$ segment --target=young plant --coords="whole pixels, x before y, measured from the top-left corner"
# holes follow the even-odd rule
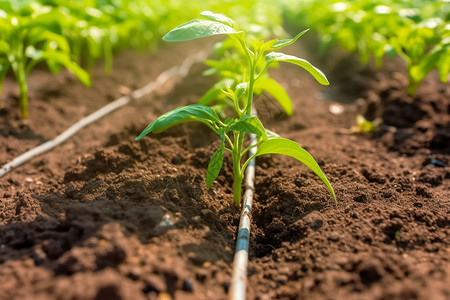
[[[11,6],[7,14],[5,10],[0,9],[0,87],[7,72],[11,68],[16,78],[19,85],[20,93],[19,104],[21,118],[28,118],[28,97],[26,77],[34,66],[40,62],[46,62],[50,70],[55,73],[63,66],[73,72],[84,84],[89,85],[90,83],[89,75],[71,59],[69,45],[66,38],[58,33],[57,29],[58,25],[59,13],[49,7],[35,3],[22,7],[18,6],[16,12]]]
[[[256,41],[251,41],[251,47],[248,46],[245,33],[234,29],[234,21],[222,14],[216,14],[205,10],[200,14],[209,20],[195,19],[175,28],[164,36],[163,40],[171,42],[186,41],[216,35],[229,35],[242,48],[247,58],[248,67],[242,77],[247,80],[240,83],[233,89],[226,87],[223,91],[229,98],[236,115],[223,121],[219,117],[215,110],[205,105],[197,104],[177,108],[164,114],[148,125],[136,139],[140,139],[151,132],[158,133],[177,124],[194,121],[203,123],[218,135],[221,141],[221,145],[214,153],[207,168],[206,181],[208,187],[210,187],[218,175],[222,167],[225,151],[230,152],[232,157],[234,180],[233,188],[234,192],[234,202],[238,207],[241,202],[241,188],[245,169],[253,158],[266,154],[282,154],[293,157],[303,163],[319,176],[329,189],[336,202],[336,198],[334,192],[329,182],[312,156],[295,142],[284,138],[266,129],[257,117],[251,115],[255,83],[261,78],[271,64],[278,62],[288,62],[299,66],[307,70],[320,84],[329,85],[328,81],[323,73],[304,59],[274,51],[294,43],[300,37],[302,33],[291,39],[284,40]],[[255,134],[257,138],[257,145],[244,147],[244,140],[247,133]],[[255,154],[243,161],[247,152],[254,146],[259,147]],[[259,64],[261,58],[265,61],[263,65]]]

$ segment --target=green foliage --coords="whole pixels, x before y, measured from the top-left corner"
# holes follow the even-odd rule
[[[267,66],[274,62],[287,62],[298,65],[306,70],[320,83],[324,85],[329,85],[328,81],[324,74],[317,68],[312,65],[307,61],[303,59],[290,55],[282,53],[276,52],[272,52],[267,54],[265,58]]]
[[[22,117],[26,117],[28,113],[27,105],[28,101],[26,81],[26,74],[38,63],[44,61],[52,72],[56,73],[63,67],[69,69],[85,84],[89,84],[89,75],[82,69],[91,69],[100,58],[104,60],[105,73],[111,73],[113,66],[113,57],[115,52],[129,47],[138,50],[154,49],[161,36],[181,20],[190,20],[201,8],[218,9],[230,12],[238,17],[241,24],[249,24],[256,20],[258,24],[251,29],[257,32],[279,32],[281,21],[280,6],[269,0],[229,0],[225,2],[220,0],[203,1],[191,0],[188,5],[182,0],[71,0],[2,0],[0,4],[0,87],[9,70],[12,68],[20,87],[20,105]],[[222,15],[204,12],[204,17],[227,26],[231,26],[231,20]]]
[[[50,70],[55,73],[63,66],[73,72],[84,84],[89,85],[90,83],[89,75],[77,64],[72,59],[68,41],[64,36],[60,34],[60,16],[59,12],[31,1],[20,1],[16,2],[1,2],[0,8],[0,86],[9,69],[12,69],[20,88],[20,95],[19,102],[21,117],[28,118],[28,98],[26,77],[36,64],[40,62],[46,62]]]
[[[209,103],[213,96],[217,96],[219,91],[227,97],[228,103],[235,111],[235,116],[222,121],[213,108],[200,104],[196,104],[178,108],[161,116],[148,125],[146,129],[135,139],[138,140],[151,132],[157,133],[174,125],[186,122],[195,121],[201,122],[206,125],[218,135],[221,141],[221,146],[215,152],[208,166],[206,178],[207,187],[211,186],[222,168],[224,151],[230,152],[233,159],[234,187],[234,203],[239,206],[241,198],[241,187],[245,169],[253,157],[268,154],[282,154],[290,156],[303,163],[315,172],[329,189],[334,199],[336,200],[334,192],[328,180],[310,154],[300,147],[298,143],[282,138],[275,134],[266,130],[260,120],[255,116],[251,116],[254,90],[258,88],[258,81],[268,84],[266,89],[275,92],[284,91],[279,84],[272,79],[263,77],[269,65],[278,61],[292,63],[305,69],[322,84],[329,85],[328,81],[322,72],[305,60],[297,57],[276,52],[267,52],[290,45],[301,36],[304,31],[291,40],[271,40],[267,42],[260,40],[253,40],[250,48],[244,31],[234,29],[234,21],[224,15],[212,13],[208,11],[201,14],[210,20],[195,19],[177,27],[165,35],[164,40],[169,41],[184,41],[221,34],[225,34],[232,37],[236,47],[240,47],[246,58],[247,68],[244,74],[223,80],[216,84],[214,90],[210,90],[208,96],[201,99],[201,103]],[[244,148],[244,138],[247,133],[255,134],[257,138],[257,145]],[[287,94],[280,93],[279,100],[288,112],[292,112]],[[254,146],[259,147],[255,155],[242,162],[246,153]],[[235,84],[234,80],[241,78],[245,80]],[[228,86],[229,82],[233,86]]]
[[[200,104],[210,105],[213,104],[219,115],[224,116],[226,109],[234,105],[226,93],[222,93],[222,89],[227,86],[233,89],[241,82],[246,80],[243,76],[248,68],[248,58],[246,53],[239,43],[236,43],[236,37],[230,36],[227,40],[215,43],[214,54],[215,58],[207,60],[206,64],[211,68],[204,72],[205,77],[213,75],[219,78],[217,83],[208,90],[199,101]],[[248,9],[243,9],[238,16],[240,22],[236,22],[222,14],[216,14],[209,12],[200,13],[206,18],[223,23],[232,27],[238,32],[245,31],[247,40],[251,46],[250,50],[256,46],[248,41],[266,39],[275,35],[282,36],[286,35],[279,25],[281,22],[281,7],[278,2],[272,1],[257,1],[254,5]],[[285,111],[287,115],[292,115],[292,104],[289,96],[281,85],[274,85],[274,80],[270,81],[270,77],[268,72],[263,72],[259,82],[266,78],[268,83],[272,83],[266,89],[260,84],[254,87],[254,93],[257,97],[264,92],[272,96],[280,105]],[[308,30],[306,30],[291,39],[277,40],[269,40],[264,46],[264,51],[269,50],[275,50],[293,43]],[[262,69],[264,65],[264,56],[257,63],[259,69]],[[243,23],[242,16],[247,16],[247,21]],[[241,3],[250,3],[253,1],[246,1]],[[278,64],[274,64],[270,67],[276,67]]]
[[[384,1],[376,0],[350,1],[343,2],[338,0],[328,1],[311,0],[305,1],[284,0],[287,18],[292,25],[299,28],[304,25],[303,22],[312,26],[320,33],[321,37],[319,50],[324,51],[332,44],[336,43],[350,51],[358,53],[362,64],[367,64],[372,56],[375,60],[376,64],[380,66],[385,55],[391,56],[398,55],[404,59],[407,64],[409,79],[408,93],[413,95],[422,80],[434,69],[438,70],[442,82],[446,82],[450,69],[450,5],[449,1],[397,0]]]
[[[225,24],[216,21],[212,21],[199,19],[195,19],[190,21],[179,26],[172,30],[163,37],[163,40],[169,42],[176,42],[187,41],[204,37],[223,34],[235,34],[240,33],[231,27]]]

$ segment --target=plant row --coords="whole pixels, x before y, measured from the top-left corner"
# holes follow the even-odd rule
[[[362,63],[367,64],[372,56],[379,67],[382,63],[382,58],[386,55],[393,56],[398,55],[407,63],[409,82],[407,89],[408,94],[414,95],[419,84],[433,69],[437,69],[442,82],[447,82],[450,69],[450,1],[432,0],[394,0],[386,1],[374,0],[352,1],[327,1],[313,0],[303,1],[285,0],[285,12],[288,22],[295,27],[307,24],[320,34],[320,50],[324,51],[332,44],[338,44],[345,49],[358,54]]]
[[[280,29],[281,19],[280,10],[270,10],[263,8],[270,2],[253,0],[241,2],[233,0],[226,2],[215,0],[206,4],[199,0],[192,0],[188,5],[180,0],[161,1],[157,0],[76,0],[71,1],[57,0],[19,0],[17,1],[0,1],[0,89],[7,72],[12,72],[20,88],[19,104],[21,117],[28,118],[27,75],[37,64],[45,63],[51,72],[56,73],[63,67],[71,71],[86,85],[90,85],[90,77],[88,71],[100,58],[104,59],[105,73],[112,72],[113,56],[116,51],[128,48],[142,50],[155,48],[162,35],[181,20],[188,19],[195,15],[205,6],[241,16],[240,22],[244,24],[253,24],[253,30],[260,32],[266,31],[271,33]]]

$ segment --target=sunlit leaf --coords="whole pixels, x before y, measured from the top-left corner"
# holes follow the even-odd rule
[[[292,39],[288,39],[280,40],[274,43],[271,47],[272,50],[276,50],[292,44],[299,38],[308,31],[310,30],[308,29],[306,29],[298,34],[293,38]]]
[[[175,28],[166,34],[162,39],[169,42],[175,42],[186,41],[205,37],[224,34],[235,34],[240,33],[231,27],[220,22],[200,19],[194,19]]]
[[[257,117],[248,115],[244,115],[238,119],[231,127],[230,125],[230,130],[234,130],[242,132],[251,133],[258,135],[256,136],[261,136],[263,140],[268,140],[268,138],[264,127],[261,122]]]
[[[248,86],[247,82],[243,82],[245,83],[241,83],[236,86],[236,92],[235,90],[236,100],[237,100],[244,94],[247,89],[247,84]]]
[[[261,145],[258,149],[255,156],[258,156],[266,154],[280,154],[289,156],[294,158],[306,165],[309,168],[323,181],[328,188],[336,202],[336,197],[334,191],[329,182],[317,163],[312,156],[297,143],[291,140],[278,137],[279,138],[274,138],[264,142]]]
[[[206,179],[206,184],[208,188],[209,188],[217,177],[222,167],[223,163],[223,147],[220,147],[213,155],[208,165]]]
[[[199,14],[213,21],[215,21],[223,23],[232,27],[234,22],[232,19],[223,14],[219,14],[208,11],[204,11]]]
[[[265,91],[271,95],[281,106],[288,116],[291,116],[293,112],[292,102],[289,96],[286,91],[278,82],[271,78],[267,77],[261,77],[255,84],[255,89]]]
[[[159,117],[145,128],[142,132],[135,140],[138,140],[142,138],[146,135],[151,132],[158,133],[163,131],[175,125],[182,123],[191,122],[195,121],[204,123],[208,123],[220,122],[219,118],[214,110],[204,105],[195,104],[190,106],[179,107],[171,111],[170,111]]]
[[[306,60],[290,55],[278,52],[271,52],[265,56],[267,64],[277,61],[283,62],[287,62],[298,65],[306,70],[320,83],[324,85],[330,85],[326,77],[321,70],[315,67]]]

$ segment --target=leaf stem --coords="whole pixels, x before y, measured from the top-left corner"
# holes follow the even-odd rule
[[[256,157],[256,154],[248,158],[244,164],[241,169],[241,173],[243,173],[248,165],[251,161],[252,159]]]
[[[225,136],[232,150],[233,148],[234,150],[234,144],[233,143],[227,134],[225,134]]]
[[[263,141],[262,141],[258,143],[250,146],[243,150],[241,154],[241,158],[244,157],[244,156],[249,150],[262,144]]]

